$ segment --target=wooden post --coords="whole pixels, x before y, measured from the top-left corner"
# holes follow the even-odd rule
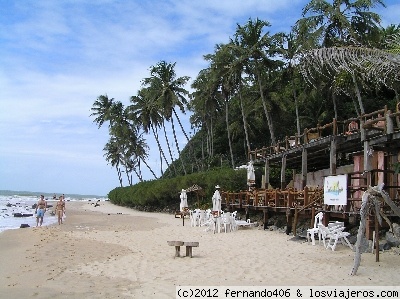
[[[295,207],[294,219],[293,224],[293,235],[296,236],[296,229],[298,217],[298,213],[297,204]]]
[[[286,155],[283,155],[282,158],[281,175],[281,188],[282,190],[285,189],[286,185],[285,179],[286,165]]]
[[[335,175],[336,174],[337,158],[336,150],[337,148],[337,140],[335,136],[334,135],[331,139],[330,159],[330,173],[331,175]]]
[[[264,231],[267,227],[268,217],[268,211],[267,209],[263,209],[264,217],[263,216],[264,220],[263,218],[264,224]]]
[[[265,170],[264,176],[265,174],[265,182],[264,189],[267,189],[269,185],[269,172],[270,174],[269,165],[269,161],[267,158],[265,161],[265,168],[264,172]]]
[[[311,210],[311,226],[309,227],[313,228],[314,227],[315,215],[315,207],[312,207]]]
[[[375,219],[374,217],[375,225],[375,248],[376,262],[379,262],[379,225],[378,218],[375,212]]]
[[[368,173],[367,176],[367,186],[371,184],[371,176],[369,172],[371,169],[371,157],[369,156],[370,154],[371,148],[369,144],[369,141],[365,140],[364,143],[364,171]]]
[[[392,118],[390,116],[391,112],[389,109],[385,115],[386,121],[386,134],[390,134],[394,132],[394,127]]]
[[[300,189],[304,189],[307,183],[307,149],[303,148],[302,155],[302,179],[301,184],[302,184]]]
[[[291,209],[288,207],[287,206],[286,213],[287,223],[287,227],[286,234],[289,235],[292,230],[292,222],[293,222]]]

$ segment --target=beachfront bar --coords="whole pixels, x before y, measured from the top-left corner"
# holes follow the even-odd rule
[[[369,187],[384,183],[384,189],[399,207],[400,187],[400,176],[395,170],[400,160],[400,112],[392,112],[385,108],[358,117],[340,122],[334,119],[331,123],[304,130],[303,134],[287,137],[273,146],[250,150],[248,159],[256,166],[265,168],[261,187],[250,186],[248,190],[233,193],[227,192],[222,192],[223,203],[228,210],[256,210],[263,211],[265,226],[269,216],[278,213],[286,213],[288,232],[292,231],[296,235],[296,226],[299,218],[306,218],[310,220],[311,228],[316,213],[321,210],[326,215],[323,219],[326,225],[330,220],[338,220],[353,224],[359,221],[359,213],[362,194]],[[346,186],[346,194],[345,202],[339,205],[326,204],[324,200],[324,181],[328,176],[345,176]],[[274,188],[270,185],[269,176],[270,167],[280,168],[280,188]],[[367,238],[371,239],[375,226],[373,217],[368,217],[367,222]],[[290,182],[286,182],[285,177],[287,170],[292,170],[293,175]],[[387,217],[394,216],[391,210],[384,205],[383,210]]]

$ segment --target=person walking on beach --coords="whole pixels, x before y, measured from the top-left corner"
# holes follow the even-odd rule
[[[56,213],[58,217],[58,223],[59,225],[62,224],[62,218],[65,213],[65,206],[64,197],[62,196],[60,196],[55,208]]]
[[[35,211],[36,215],[36,226],[42,226],[43,222],[44,213],[46,212],[47,207],[47,203],[45,200],[43,195],[41,195],[40,198],[37,203]],[[40,219],[40,224],[39,222]]]

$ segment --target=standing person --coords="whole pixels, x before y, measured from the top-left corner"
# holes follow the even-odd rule
[[[56,204],[55,210],[58,217],[58,223],[59,225],[62,224],[62,218],[65,213],[65,206],[64,197],[62,196],[60,196],[59,199]]]
[[[35,226],[42,226],[44,214],[46,211],[47,207],[47,203],[45,200],[43,195],[41,195],[40,198],[37,203],[35,211],[36,215],[36,221],[37,225]],[[40,222],[39,224],[39,220],[40,218]]]

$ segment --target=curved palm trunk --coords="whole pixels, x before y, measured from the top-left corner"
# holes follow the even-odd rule
[[[157,179],[158,179],[157,175],[155,173],[152,169],[144,159],[141,159],[142,162],[143,160],[143,162],[152,174],[156,180]]]
[[[212,157],[214,154],[214,139],[213,135],[214,137],[213,124],[213,117],[210,117],[210,150],[209,152]]]
[[[116,165],[116,168],[120,184],[121,187],[123,187],[123,185],[121,171],[118,165]]]
[[[129,174],[131,173],[129,172],[127,167],[125,165],[125,173],[127,177],[128,183],[131,187],[132,184],[131,179]]]
[[[241,84],[239,84],[239,91],[238,91],[240,103],[241,109],[241,111],[243,123],[245,135],[247,149],[246,153],[246,157],[248,157],[248,153],[249,153],[251,149],[250,148],[250,144],[248,135],[247,120],[245,114],[244,108],[243,101],[241,93]]]
[[[361,115],[365,114],[365,113],[364,109],[360,92],[355,76],[353,72],[351,72],[351,74],[355,87],[355,91],[357,96],[358,102],[360,109]]]
[[[337,106],[336,95],[332,89],[332,98],[334,109],[334,113],[336,121],[338,118],[337,110]]]
[[[171,124],[173,132],[173,134],[174,138],[178,153],[179,161],[180,159],[181,163],[185,176],[187,174],[183,160],[183,157],[181,157],[181,154],[178,142],[176,135],[176,133],[174,125],[173,117],[171,117]]]
[[[294,79],[292,75],[292,85],[293,95],[295,103],[296,122],[297,132],[297,136],[300,136],[301,134],[301,130],[299,116],[298,101],[295,86]]]
[[[263,91],[262,87],[261,76],[259,69],[258,71],[258,66],[256,66],[257,77],[259,86],[260,93],[264,110],[266,117],[270,133],[271,141],[271,142],[273,146],[276,145],[276,141],[274,131],[272,120],[270,113],[267,108],[266,102]]]
[[[138,167],[139,179],[141,183],[143,181],[143,177],[141,169],[141,162],[140,164],[141,158],[137,158]]]
[[[133,170],[138,178],[140,182],[143,182],[142,176],[140,172],[141,171],[139,171],[135,169],[133,169]]]
[[[230,152],[232,168],[234,169],[235,168],[233,152],[231,139],[229,127],[229,109],[228,105],[229,99],[228,101],[228,97],[224,92],[225,100],[225,117],[227,129],[228,139]]]
[[[171,160],[171,164],[174,170],[175,174],[178,172],[176,172],[175,163],[174,165],[173,160],[174,162],[171,149],[168,138],[166,132],[165,124],[163,121],[162,125],[164,133],[164,135],[167,145]]]
[[[158,135],[152,124],[151,126],[156,142],[157,143],[160,154],[164,159],[168,167],[170,166],[167,160],[164,152],[159,141]],[[163,175],[162,163],[162,159],[160,159],[161,161],[161,174]]]
[[[173,108],[172,110],[174,113],[182,131],[187,141],[187,143],[189,147],[190,156],[189,159],[193,154],[193,147],[191,142],[190,144],[190,140],[188,136],[187,135],[186,131],[184,129],[179,117],[178,116],[175,109]],[[195,157],[193,157],[195,161],[196,164],[200,164],[198,162],[198,159]],[[186,175],[186,170],[185,173]]]

